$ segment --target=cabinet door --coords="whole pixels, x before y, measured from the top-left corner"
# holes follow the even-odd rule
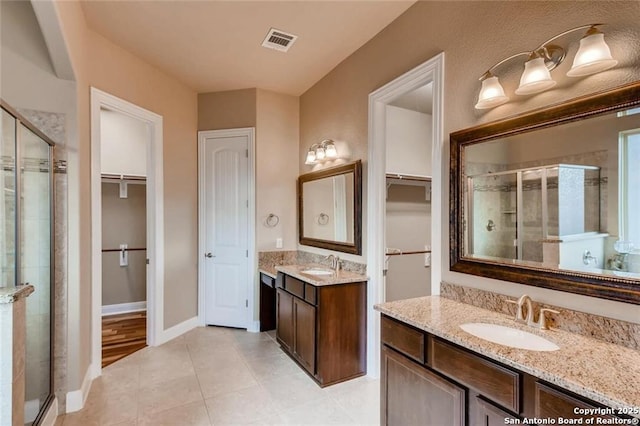
[[[577,408],[584,409],[593,409],[598,408],[594,405],[589,404],[561,391],[541,383],[537,382],[535,386],[536,390],[535,399],[535,415],[539,418],[552,418],[556,419],[561,417],[567,419],[597,419],[595,418],[610,420],[616,418],[608,415],[585,415],[575,414],[574,410]]]
[[[475,421],[470,424],[481,426],[495,426],[507,424],[519,424],[516,423],[518,419],[511,414],[497,407],[477,395],[475,401]],[[507,422],[507,419],[511,421],[513,422]]]
[[[464,424],[466,395],[465,390],[444,379],[427,369],[409,360],[391,349],[383,346],[381,355],[382,361],[381,406],[381,421],[382,425],[403,426],[424,425],[457,426]]]
[[[294,330],[294,353],[299,361],[311,374],[315,374],[315,352],[316,346],[315,342],[316,330],[316,308],[301,300],[294,298],[293,302]]]
[[[278,340],[285,349],[291,352],[293,345],[294,338],[293,333],[294,328],[293,315],[293,297],[285,291],[279,288],[278,287],[277,292],[276,314],[277,313],[276,335]]]

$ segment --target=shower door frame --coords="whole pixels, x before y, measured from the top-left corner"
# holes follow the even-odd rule
[[[52,140],[17,111],[0,98],[0,107],[14,118],[16,124],[15,129],[15,157],[14,168],[15,190],[15,235],[14,284],[19,284],[21,280],[21,234],[21,224],[20,219],[22,211],[22,204],[20,200],[22,191],[20,178],[22,174],[19,164],[20,156],[21,124],[40,138],[48,145],[49,165],[49,250],[50,258],[49,285],[50,289],[49,296],[49,385],[49,393],[32,424],[37,425],[41,422],[55,398],[54,369],[55,327],[55,246],[55,210],[54,206],[55,198],[54,172],[55,144]]]

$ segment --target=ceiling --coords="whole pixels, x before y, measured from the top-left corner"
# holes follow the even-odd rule
[[[226,1],[103,1],[85,0],[82,4],[88,26],[92,29],[146,61],[168,73],[200,93],[256,87],[299,96],[412,5],[414,1]],[[260,45],[271,27],[299,36],[287,53],[264,48]]]

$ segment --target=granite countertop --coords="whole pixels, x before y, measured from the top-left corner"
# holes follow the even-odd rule
[[[312,275],[301,272],[308,269],[318,269],[329,270],[326,265],[314,264],[296,264],[294,265],[283,265],[275,266],[276,270],[316,286],[322,286],[367,281],[368,277],[364,275],[350,271],[342,270],[334,272],[330,275]]]
[[[374,308],[382,313],[529,374],[610,407],[636,409],[634,416],[640,419],[640,351],[559,330],[540,330],[517,323],[509,316],[436,296],[431,296],[379,304]],[[560,346],[560,350],[549,352],[539,352],[512,348],[492,343],[464,332],[458,325],[471,322],[480,322],[504,325],[524,330],[544,337]]]
[[[13,303],[21,299],[29,296],[34,290],[33,285],[23,285],[19,286],[0,287],[0,304],[6,304]]]
[[[274,279],[277,278],[277,271],[275,266],[271,265],[272,266],[263,266],[258,269],[259,272],[267,275]]]

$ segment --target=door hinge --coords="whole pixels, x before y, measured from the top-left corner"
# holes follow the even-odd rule
[[[248,250],[246,250],[246,257],[248,257]]]
[[[245,157],[248,158],[248,150],[249,149],[245,150]]]
[[[149,265],[150,263],[150,261],[147,257],[146,262],[146,264]]]
[[[246,302],[245,305],[248,309],[248,299],[246,299],[245,302]]]
[[[246,205],[247,209],[249,206],[249,202],[250,201],[246,200]]]

